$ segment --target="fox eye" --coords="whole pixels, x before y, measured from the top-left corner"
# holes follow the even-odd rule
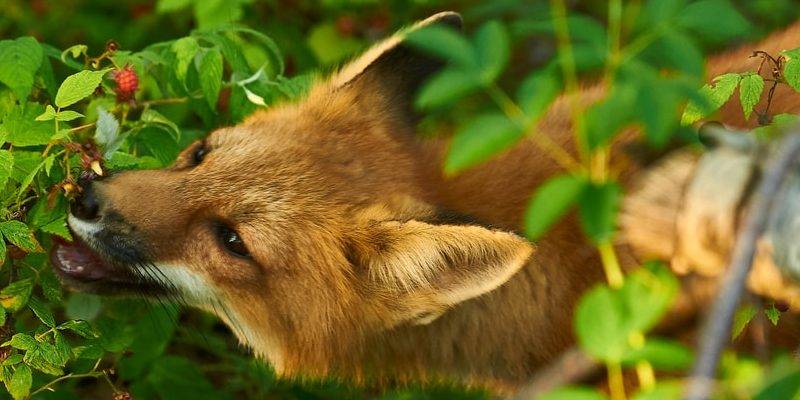
[[[219,225],[217,228],[217,236],[219,241],[226,250],[236,256],[242,258],[249,258],[250,254],[242,239],[236,231],[224,225]]]
[[[206,143],[202,143],[192,152],[191,157],[192,162],[195,166],[200,164],[202,162],[208,151],[205,144]]]

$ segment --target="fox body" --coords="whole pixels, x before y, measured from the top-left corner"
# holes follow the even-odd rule
[[[77,241],[56,245],[52,257],[57,272],[70,287],[100,293],[138,293],[181,297],[188,303],[218,315],[255,354],[271,363],[279,374],[295,377],[335,377],[356,381],[368,379],[389,382],[446,379],[506,389],[520,383],[572,343],[572,309],[582,292],[603,278],[599,260],[572,217],[566,218],[534,245],[515,233],[533,188],[561,170],[527,140],[493,160],[451,179],[443,176],[440,168],[447,141],[416,139],[416,118],[410,106],[415,91],[440,63],[403,45],[400,33],[377,46],[311,90],[306,100],[257,112],[240,125],[219,129],[184,151],[170,169],[122,172],[84,185],[84,194],[68,218]],[[797,47],[800,27],[796,25],[758,46],[710,59],[710,73],[750,69],[749,51]],[[568,102],[559,98],[539,124],[539,132],[572,149]],[[458,14],[442,12],[418,24],[461,24]],[[603,96],[600,86],[583,89],[579,99],[587,105]],[[621,247],[622,261],[635,265],[635,256]],[[741,118],[723,109],[725,122],[742,123]],[[797,104],[774,104],[783,111],[798,111]],[[636,174],[633,164],[625,175]]]

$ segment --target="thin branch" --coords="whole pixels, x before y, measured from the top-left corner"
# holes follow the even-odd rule
[[[511,400],[526,400],[535,399],[552,390],[561,386],[583,380],[588,376],[600,373],[602,370],[602,365],[585,354],[576,346],[565,351],[559,358],[537,373],[530,382],[523,387]]]
[[[746,218],[744,226],[737,239],[721,290],[708,316],[703,328],[700,340],[699,354],[688,387],[686,400],[706,400],[711,395],[718,362],[724,347],[728,344],[732,320],[745,287],[745,283],[756,251],[756,243],[766,227],[775,196],[784,178],[800,154],[800,134],[793,132],[785,137],[778,148],[781,150],[768,166],[753,198],[751,209]]]

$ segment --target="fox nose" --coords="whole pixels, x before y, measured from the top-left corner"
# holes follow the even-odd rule
[[[93,186],[93,181],[90,179],[79,179],[78,183],[81,190],[81,193],[77,199],[71,204],[70,209],[71,214],[82,220],[89,221],[96,220],[99,216],[100,204]]]

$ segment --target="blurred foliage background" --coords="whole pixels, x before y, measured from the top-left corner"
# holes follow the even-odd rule
[[[327,73],[377,40],[414,21],[443,10],[454,10],[463,14],[467,33],[492,19],[507,23],[512,50],[507,71],[498,78],[498,86],[513,91],[530,72],[544,67],[556,57],[557,45],[551,29],[540,28],[551,20],[548,2],[531,0],[388,0],[322,0],[0,0],[0,40],[29,36],[60,51],[84,43],[91,55],[99,55],[112,39],[122,51],[136,52],[190,35],[191,31],[210,32],[236,24],[266,35],[275,45],[250,32],[233,38],[239,55],[224,54],[232,81],[244,82],[250,75],[233,76],[242,71],[253,73],[263,67],[268,78],[233,86],[222,113],[196,104],[163,104],[147,123],[182,132],[169,142],[149,127],[131,126],[139,132],[124,145],[125,154],[135,154],[137,159],[107,157],[111,167],[156,167],[168,164],[180,148],[214,127],[237,122],[260,104],[297,96],[313,75]],[[35,373],[29,386],[36,390],[65,375],[52,386],[55,391],[41,390],[34,397],[45,399],[111,399],[115,390],[130,391],[135,398],[188,399],[329,399],[354,398],[411,399],[470,399],[489,398],[488,394],[444,384],[386,392],[376,389],[350,387],[333,382],[295,382],[275,379],[269,367],[257,361],[239,346],[221,323],[209,315],[171,305],[62,292],[48,271],[46,255],[35,252],[17,257],[10,255],[4,266],[18,268],[19,274],[4,272],[10,282],[28,276],[34,277],[57,320],[89,320],[98,337],[74,347],[75,359],[67,368],[48,375]],[[719,21],[708,20],[710,34],[693,36],[693,42],[676,45],[666,51],[679,68],[684,65],[692,75],[702,71],[702,54],[753,40],[800,17],[800,2],[789,0],[736,0],[733,5],[747,23],[719,26],[732,31],[713,34]],[[577,16],[576,37],[606,25],[609,2],[599,0],[567,1],[569,16]],[[425,126],[432,130],[441,123],[456,124],[492,102],[480,94],[463,98],[458,107],[436,107]],[[27,315],[16,315],[13,326],[4,326],[6,338],[15,332],[48,333],[39,324],[41,307],[33,305]],[[140,69],[143,90],[151,99],[168,98],[157,73],[149,75]],[[734,381],[756,369],[749,360],[738,361],[730,356],[725,367]],[[640,30],[633,21],[641,5],[636,1],[626,4],[625,25]],[[97,119],[94,105],[113,106],[113,98],[95,99],[85,112],[88,120]],[[66,62],[52,64],[58,82],[76,69]],[[589,67],[580,69],[584,79],[599,79],[602,69]],[[37,178],[40,194],[60,178]],[[40,228],[17,210],[5,217],[26,220],[32,230]],[[59,230],[42,223],[41,234],[59,234]],[[148,61],[146,56],[130,60],[134,65]],[[112,373],[96,375],[97,366]],[[645,23],[657,25],[658,14]],[[283,62],[275,61],[277,47]],[[45,248],[50,239],[39,236]]]

